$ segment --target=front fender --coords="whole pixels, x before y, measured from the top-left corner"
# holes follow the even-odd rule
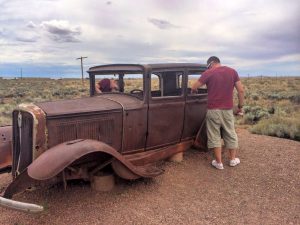
[[[86,139],[80,139],[63,143],[51,148],[42,154],[34,161],[9,185],[5,191],[4,196],[9,198],[15,193],[45,181],[50,180],[63,171],[67,167],[77,160],[86,155],[94,152],[105,153],[113,157],[117,163],[113,163],[114,165],[118,164],[123,166],[113,166],[117,174],[123,178],[128,179],[135,179],[139,177],[153,177],[161,174],[163,172],[158,169],[149,169],[144,166],[135,166],[122,155],[113,148],[105,143],[94,140]]]
[[[78,159],[85,155],[96,152],[105,153],[113,157],[122,164],[133,173],[140,177],[153,177],[159,175],[158,171],[152,173],[148,173],[144,170],[139,167],[135,166],[131,163],[122,155],[113,148],[105,143],[94,140],[86,139],[79,139],[70,142],[66,142],[58,145],[48,150],[39,157],[31,164],[28,167],[28,175],[32,178],[38,180],[46,180],[51,178],[55,176],[64,170],[68,166]]]

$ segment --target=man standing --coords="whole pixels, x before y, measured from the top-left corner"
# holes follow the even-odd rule
[[[229,166],[235,166],[240,163],[240,159],[235,157],[238,146],[238,141],[234,126],[233,105],[233,90],[235,86],[238,93],[238,101],[239,99],[238,107],[240,111],[243,106],[244,92],[242,84],[236,71],[230,67],[222,66],[218,57],[212,56],[207,61],[207,69],[201,76],[198,81],[195,82],[192,87],[192,91],[194,92],[203,85],[206,84],[208,92],[208,100],[206,120],[208,143],[208,148],[214,151],[215,158],[212,162],[213,166],[218,169],[224,169],[222,161],[221,146],[221,127],[222,129],[222,134],[225,146],[229,151],[230,161]]]

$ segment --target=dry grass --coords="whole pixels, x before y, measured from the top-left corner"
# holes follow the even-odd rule
[[[31,103],[63,99],[79,98],[80,97],[89,95],[89,83],[90,82],[86,81],[82,84],[81,80],[77,79],[64,79],[62,80],[25,78],[27,79],[18,79],[10,80],[2,79],[0,85],[0,125],[7,125],[11,124],[11,112],[18,104],[23,103]]]
[[[250,131],[254,133],[286,138],[300,141],[300,77],[287,77],[285,78],[255,78],[243,79],[242,81],[245,87],[245,98],[244,117],[237,120],[238,125],[246,125],[250,126]]]

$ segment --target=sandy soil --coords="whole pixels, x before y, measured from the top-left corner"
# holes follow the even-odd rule
[[[23,193],[15,196],[13,199],[45,205],[46,211],[37,215],[31,215],[6,209],[0,207],[0,224],[119,224],[265,224],[300,224],[300,164],[299,159],[300,143],[293,141],[264,136],[253,135],[244,130],[238,130],[240,145],[239,156],[242,164],[234,168],[229,167],[227,159],[224,171],[217,170],[209,165],[212,158],[211,153],[202,153],[196,150],[191,150],[186,153],[184,161],[180,163],[164,162],[165,173],[154,179],[144,179],[132,182],[118,180],[117,185],[113,191],[108,193],[101,193],[91,190],[87,183],[71,183],[66,191],[60,186]],[[0,187],[6,185],[10,179],[8,174],[0,175]]]

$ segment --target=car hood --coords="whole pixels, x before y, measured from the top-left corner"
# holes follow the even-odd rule
[[[67,100],[63,100],[48,102],[37,103],[35,104],[43,110],[47,116],[54,116],[71,114],[90,113],[96,112],[115,111],[120,111],[128,109],[133,109],[139,107],[142,103],[142,101],[134,97],[126,95],[116,94],[105,94],[97,96],[77,99]]]
[[[91,97],[76,99],[68,100],[54,101],[50,102],[36,103],[36,105],[42,109],[48,117],[49,116],[53,116],[71,114],[90,113],[94,112],[115,111],[120,111],[122,110],[122,106],[117,102],[108,99],[97,96],[95,97]]]

